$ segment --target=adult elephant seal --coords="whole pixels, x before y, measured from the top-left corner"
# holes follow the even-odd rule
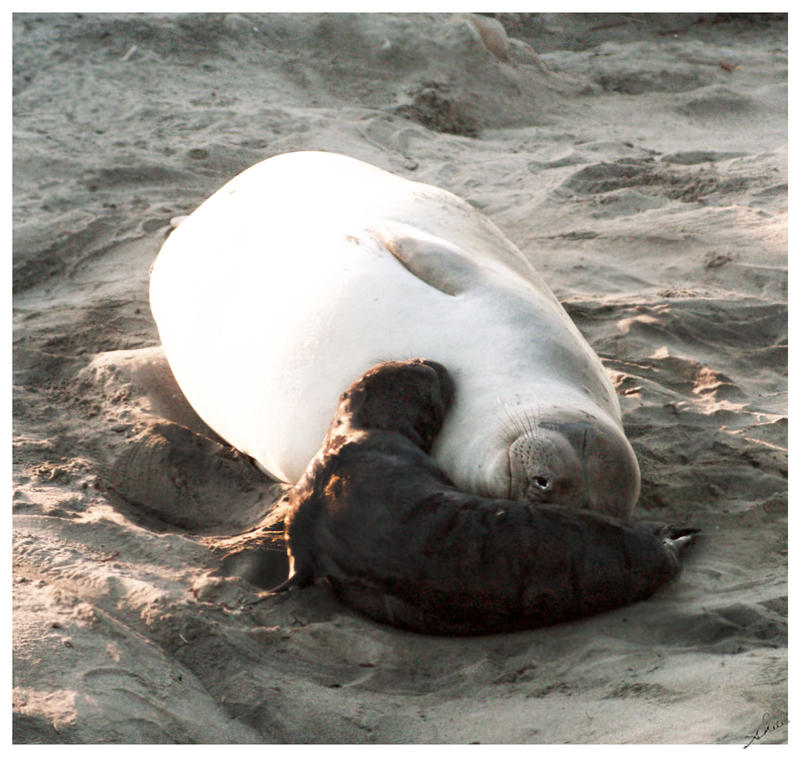
[[[516,630],[580,617],[644,599],[679,571],[678,551],[692,540],[693,529],[674,529],[556,505],[538,505],[466,494],[456,488],[428,453],[453,396],[453,385],[443,366],[429,360],[384,363],[367,372],[343,394],[322,447],[290,494],[285,530],[292,576],[280,589],[304,586],[319,578],[327,578],[342,601],[379,621],[426,633],[467,634]]]
[[[180,387],[201,418],[231,444],[254,458],[276,479],[295,483],[322,442],[340,392],[376,362],[426,355],[447,365],[456,386],[455,404],[431,453],[459,488],[475,494],[575,506],[629,517],[638,497],[640,480],[636,458],[622,430],[618,400],[601,363],[533,267],[491,222],[458,197],[435,187],[406,180],[349,157],[324,152],[298,152],[276,156],[250,168],[224,186],[181,223],[165,243],[152,269],[150,301],[166,355]]]

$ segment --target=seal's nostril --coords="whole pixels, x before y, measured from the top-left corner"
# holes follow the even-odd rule
[[[534,485],[542,491],[548,491],[550,487],[550,482],[547,478],[540,476],[535,476],[533,480]]]

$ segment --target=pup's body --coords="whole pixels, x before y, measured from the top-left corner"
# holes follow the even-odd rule
[[[444,367],[430,361],[416,360],[383,364],[367,372],[343,394],[324,443],[291,494],[286,533],[293,573],[285,586],[301,586],[325,576],[343,601],[377,620],[421,632],[448,634],[490,633],[550,624],[622,606],[647,597],[679,572],[678,553],[695,531],[624,520],[599,513],[553,505],[536,505],[465,494],[456,488],[428,453],[453,396],[452,383]]]

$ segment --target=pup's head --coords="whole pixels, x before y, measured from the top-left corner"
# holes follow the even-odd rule
[[[369,370],[353,383],[341,397],[334,424],[345,419],[352,429],[393,431],[405,435],[426,452],[430,451],[433,441],[443,422],[445,415],[453,400],[454,390],[453,382],[445,368],[437,362],[420,359],[382,363]]]

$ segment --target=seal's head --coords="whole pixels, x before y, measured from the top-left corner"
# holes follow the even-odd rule
[[[557,415],[538,417],[534,427],[525,430],[508,444],[508,489],[510,498],[538,504],[546,503],[599,511],[622,518],[630,518],[639,494],[640,474],[635,455],[626,437],[615,424],[598,416],[561,410]]]
[[[382,430],[400,433],[407,437],[426,452],[430,452],[433,441],[441,426],[445,415],[452,402],[454,391],[453,382],[445,368],[436,362],[419,359],[383,363],[368,371],[342,395],[339,407],[332,425],[332,429],[345,420],[351,430]]]

